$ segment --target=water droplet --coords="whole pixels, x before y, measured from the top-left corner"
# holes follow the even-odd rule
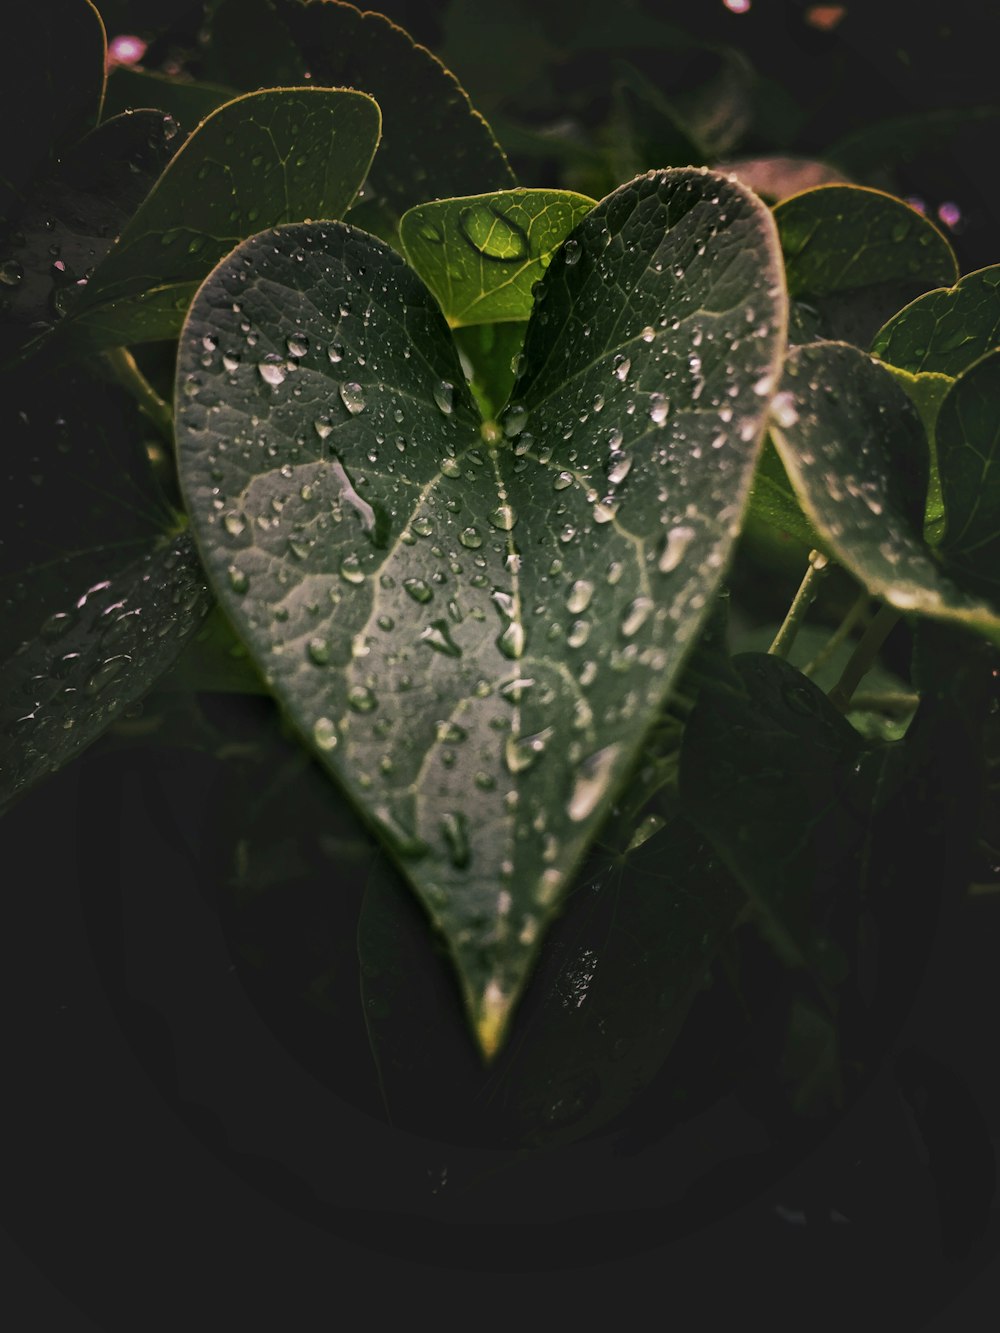
[[[223,354],[222,363],[225,370],[231,373],[236,371],[240,364],[240,356],[238,352],[233,351],[229,351]]]
[[[244,531],[246,527],[246,517],[243,513],[236,511],[231,511],[225,515],[223,520],[224,526],[228,534],[234,537],[240,536]]]
[[[348,381],[341,384],[339,390],[340,397],[349,414],[356,415],[362,412],[365,407],[364,393],[361,385],[355,381]]]
[[[658,567],[661,572],[668,573],[677,568],[696,534],[693,528],[681,525],[673,528],[666,533],[664,547],[659,558]]]
[[[651,393],[649,399],[649,412],[650,418],[655,425],[660,426],[664,425],[668,417],[670,408],[669,399],[663,393]]]
[[[344,556],[340,562],[339,571],[341,578],[351,584],[358,585],[365,581],[365,573],[361,566],[359,558],[356,554],[351,553]]]
[[[442,618],[433,622],[420,633],[419,640],[438,652],[450,657],[457,658],[462,655],[462,650],[453,640],[448,622]]]
[[[503,531],[510,531],[516,523],[516,513],[509,504],[501,504],[489,514],[489,521],[495,527]]]
[[[527,409],[521,405],[510,405],[503,414],[503,433],[507,438],[512,439],[521,433],[527,421]]]
[[[778,393],[771,402],[771,414],[778,425],[785,429],[790,429],[798,423],[799,418],[793,393],[786,391]]]
[[[575,265],[579,260],[581,252],[581,248],[578,242],[574,239],[568,239],[563,246],[563,252],[566,265],[571,266]]]
[[[312,731],[314,741],[318,748],[325,752],[329,752],[336,748],[338,741],[337,729],[334,723],[329,717],[321,717],[314,724]]]
[[[523,654],[526,641],[526,637],[523,625],[518,621],[512,621],[504,630],[497,640],[498,646],[503,654],[510,659],[519,659]]]
[[[324,666],[328,664],[330,659],[330,644],[325,638],[316,636],[310,639],[307,646],[308,657],[315,665]]]
[[[454,386],[450,382],[442,380],[435,385],[433,391],[433,398],[439,410],[445,415],[450,415],[453,409],[454,399]]]
[[[634,599],[627,608],[620,627],[622,635],[627,638],[633,636],[645,623],[654,607],[654,603],[651,598],[641,596]]]
[[[22,264],[14,259],[9,259],[0,263],[0,283],[10,286],[15,286],[22,280],[24,273]]]
[[[573,614],[579,614],[586,610],[590,604],[594,590],[594,585],[586,580],[578,580],[573,583],[567,601],[567,609]]]
[[[413,600],[421,604],[425,604],[431,601],[433,596],[433,590],[424,580],[415,577],[411,577],[403,580],[403,587]]]
[[[619,452],[612,454],[607,474],[609,483],[613,485],[618,485],[627,477],[632,465],[632,459],[630,455]]]
[[[461,812],[446,812],[439,823],[448,851],[449,860],[456,869],[463,869],[469,864],[470,852],[466,818]]]
[[[371,690],[361,685],[355,685],[350,688],[347,694],[347,703],[352,710],[358,713],[365,714],[374,710],[377,705],[377,701]]]
[[[567,637],[567,643],[570,648],[577,648],[583,646],[589,637],[591,629],[591,622],[584,620],[577,620],[573,624]]]
[[[328,346],[327,353],[329,359],[331,363],[336,364],[342,361],[344,356],[344,349],[342,344],[335,342]]]
[[[579,822],[587,818],[597,806],[609,787],[615,762],[621,748],[619,744],[613,743],[597,751],[580,763],[567,809],[568,817],[574,822]]]
[[[555,490],[562,490],[567,488],[572,484],[574,479],[571,473],[567,471],[561,471],[556,476],[553,482],[553,486]]]
[[[229,582],[232,589],[236,594],[243,595],[248,591],[249,585],[249,579],[246,573],[241,570],[235,565],[230,565],[227,571]]]
[[[274,389],[282,384],[287,376],[283,358],[274,353],[268,353],[257,366],[258,372],[263,380]]]
[[[531,767],[543,753],[554,731],[554,727],[550,726],[530,735],[508,737],[505,743],[504,757],[507,768],[513,774],[521,773]]]
[[[318,437],[322,440],[327,439],[332,432],[334,428],[332,424],[328,418],[320,418],[313,422],[314,429]]]
[[[446,476],[450,478],[458,478],[461,474],[461,469],[459,463],[454,458],[446,457],[441,460],[440,467],[441,472]]]
[[[621,382],[625,382],[631,369],[631,359],[620,353],[615,356],[613,366],[613,371],[615,378]]]
[[[479,549],[482,545],[482,538],[476,529],[470,526],[462,530],[459,535],[459,540],[462,545],[470,549]]]
[[[494,203],[480,203],[463,209],[459,216],[459,230],[472,249],[479,255],[503,263],[519,262],[528,258],[530,253],[528,235],[524,228],[510,218]]]

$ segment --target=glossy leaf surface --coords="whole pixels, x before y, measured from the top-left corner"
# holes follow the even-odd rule
[[[595,200],[568,191],[519,189],[424,204],[409,210],[400,221],[400,236],[408,261],[437,298],[450,326],[527,320],[533,305],[532,287],[542,276],[555,251],[581,219],[594,207]]]
[[[809,190],[780,202],[774,209],[784,255],[791,308],[790,340],[798,344],[824,337],[866,347],[887,318],[928,288],[956,281],[958,267],[949,243],[933,224],[901,200],[876,190],[850,185],[828,185]]]
[[[245,243],[211,275],[196,299],[182,339],[177,399],[181,481],[213,585],[278,697],[325,763],[377,827],[448,942],[483,1051],[495,1051],[542,934],[696,635],[738,530],[784,339],[784,297],[772,220],[757,198],[710,173],[682,170],[641,178],[602,201],[556,254],[543,279],[525,341],[524,365],[502,426],[482,422],[464,382],[449,330],[431,294],[391,249],[347,225],[287,227]]]

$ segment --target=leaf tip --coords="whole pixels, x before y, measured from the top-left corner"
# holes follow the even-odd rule
[[[502,989],[496,978],[491,978],[477,1001],[474,1016],[475,1030],[480,1049],[486,1062],[490,1063],[502,1045],[513,1006],[515,997]]]

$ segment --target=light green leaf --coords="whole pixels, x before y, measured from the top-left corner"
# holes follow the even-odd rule
[[[380,135],[379,106],[365,94],[340,89],[306,88],[269,90],[240,97],[213,112],[186,141],[82,291],[68,322],[70,337],[99,347],[176,336],[193,287],[226,252],[247,235],[287,221],[342,216],[360,188]]]
[[[801,344],[822,337],[850,342],[865,348],[888,317],[928,288],[954,282],[958,276],[957,263],[948,241],[932,223],[903,201],[877,190],[851,185],[827,185],[782,200],[774,209],[785,261],[791,309],[790,339]]]
[[[568,191],[520,188],[491,194],[435,201],[410,209],[400,221],[400,236],[407,260],[434,293],[451,327],[528,319],[533,305],[532,286],[541,278],[554,253],[577,224],[596,205],[594,200]]]
[[[180,477],[210,578],[227,613],[298,728],[381,834],[447,941],[482,1050],[497,1050],[544,931],[703,623],[739,527],[763,428],[768,393],[784,349],[784,297],[774,224],[757,197],[711,173],[681,169],[644,177],[616,191],[583,220],[546,271],[527,333],[524,365],[502,428],[481,420],[464,381],[449,330],[430,292],[390,248],[346,224],[290,226],[246,242],[209,277],[196,298],[184,330],[178,367],[177,422]]]
[[[986,358],[952,387],[939,412],[937,433],[942,492],[949,532],[937,558],[922,539],[927,490],[928,452],[926,437],[915,406],[887,369],[870,356],[845,344],[819,343],[796,348],[788,357],[782,388],[775,401],[770,431],[802,506],[836,558],[873,594],[898,609],[962,623],[994,638],[1000,637],[1000,610],[990,590],[995,586],[991,533],[1000,525],[992,464],[1000,409],[993,397],[997,390],[994,357]]]
[[[880,359],[914,375],[931,373],[956,377],[976,360],[1000,345],[1000,267],[1000,263],[965,275],[956,285],[926,293],[895,314],[878,332],[872,344],[872,350]]]
[[[754,476],[749,505],[749,513],[774,528],[786,533],[804,543],[811,549],[826,550],[824,542],[803,512],[801,505],[773,443],[769,435],[765,440]]]

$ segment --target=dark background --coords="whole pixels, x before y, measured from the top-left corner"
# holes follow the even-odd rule
[[[618,1139],[568,1154],[565,1216],[532,1175],[516,1168],[496,1216],[457,1215],[439,1181],[451,1147],[390,1132],[304,1073],[273,1038],[241,990],[216,921],[195,892],[188,859],[117,759],[99,756],[76,765],[24,800],[0,827],[3,1015],[3,1303],[11,1327],[19,1330],[301,1329],[411,1317],[445,1326],[550,1321],[586,1328],[660,1323],[712,1329],[741,1318],[774,1328],[993,1331],[1000,1311],[1000,1215],[995,1197],[984,1197],[984,1152],[1000,1143],[998,908],[988,899],[965,911],[945,900],[932,924],[928,961],[882,1069],[820,1144],[771,1146],[755,1137],[753,1118],[722,1105],[680,1143],[650,1141],[629,1156]],[[816,151],[852,130],[902,111],[980,104],[995,96],[995,40],[984,4],[848,3],[846,18],[829,34],[803,22],[808,5],[755,0],[748,15],[731,15],[718,0],[648,7],[707,37],[743,44],[757,65],[813,110],[796,151]],[[952,236],[964,270],[997,261],[999,208],[992,134],[978,133],[902,168],[901,186],[931,203],[958,202],[965,225]],[[110,32],[181,26],[188,5],[152,0],[102,5]],[[433,47],[440,41],[442,4],[386,3],[379,7]],[[311,1161],[327,1185],[318,1199],[295,1163]],[[570,24],[572,5],[540,5]],[[158,977],[160,1007],[149,1002],[149,975]],[[559,1171],[548,1171],[544,1189],[560,1189]],[[914,896],[933,891],[915,877]]]

